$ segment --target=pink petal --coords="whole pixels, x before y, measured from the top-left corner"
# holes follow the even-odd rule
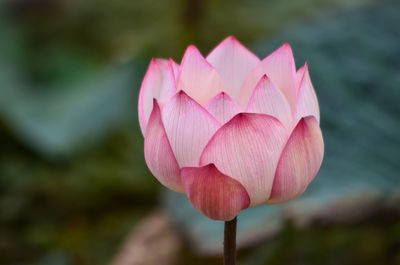
[[[262,61],[251,71],[241,87],[240,96],[240,106],[247,106],[248,101],[252,93],[260,79],[265,74],[275,83],[285,96],[293,111],[295,103],[295,97],[296,73],[294,60],[292,50],[289,44],[286,43],[277,50]]]
[[[226,93],[222,92],[216,96],[207,104],[206,108],[221,124],[225,124],[228,121],[234,116],[242,110],[240,108]]]
[[[316,175],[321,165],[324,152],[324,145],[321,131],[317,120],[314,117],[310,116],[300,120],[291,135],[282,153],[277,169],[270,199],[269,199],[268,203],[281,203],[295,198],[302,194],[308,185]]]
[[[179,71],[179,66],[174,60],[170,58],[168,61],[173,72],[175,84],[177,82]]]
[[[228,37],[221,43],[207,56],[206,60],[217,69],[226,83],[229,95],[233,97],[234,99],[238,99],[241,85],[250,71],[260,62],[259,58],[252,53],[239,42],[233,36]]]
[[[317,96],[316,95],[310,78],[307,64],[306,63],[303,77],[300,85],[297,97],[297,101],[295,115],[295,121],[297,121],[304,117],[309,116],[314,116],[319,122],[320,118],[320,114]]]
[[[182,91],[179,91],[164,107],[162,113],[164,126],[173,151],[180,167],[187,166],[199,166],[199,158],[201,153],[209,140],[214,134],[220,126],[219,122],[206,110]]]
[[[170,189],[179,192],[183,192],[183,189],[180,178],[180,169],[173,153],[164,128],[161,117],[161,112],[158,104],[156,100],[154,100],[154,106],[146,129],[146,133],[144,141],[144,149],[145,159],[148,166],[153,175],[165,186]]]
[[[202,154],[200,160],[200,166],[212,163],[222,172],[240,182],[245,188],[249,194],[252,206],[265,202],[269,197],[277,164],[281,153],[288,136],[285,128],[278,120],[271,116],[263,114],[240,113],[233,118],[219,129],[207,145]]]
[[[139,95],[139,102],[138,106],[139,120],[140,125],[143,135],[145,135],[146,126],[152,110],[153,108],[153,99],[156,98],[160,104],[162,104],[174,95],[176,90],[174,78],[173,69],[172,68],[173,64],[167,60],[161,59],[152,59],[142,83]]]
[[[298,70],[297,69],[296,76],[296,92],[297,90],[296,95],[297,95],[299,88],[305,72],[307,68],[307,63],[303,66]]]
[[[226,90],[226,88],[223,80],[219,74],[202,56],[195,46],[192,45],[188,47],[182,60],[178,81],[177,88],[184,91],[197,102],[204,106],[209,100],[219,93]]]
[[[240,210],[247,208],[251,202],[248,194],[244,187],[237,181],[219,171],[212,163],[203,167],[188,167],[182,168],[181,173],[182,182],[186,193],[193,206],[211,219],[227,221],[231,220],[237,216]]]
[[[270,115],[278,119],[286,128],[290,128],[292,123],[292,115],[290,107],[285,97],[276,85],[265,75],[264,75],[259,82],[255,89],[247,107],[247,112],[256,113],[261,113]]]

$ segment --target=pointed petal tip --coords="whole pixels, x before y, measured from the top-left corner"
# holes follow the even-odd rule
[[[167,62],[168,60],[161,58],[152,58],[150,61],[150,66],[153,66],[158,65],[162,63]]]
[[[287,128],[291,127],[292,121],[292,114],[289,103],[283,94],[279,89],[265,73],[256,86],[251,96],[245,111],[252,113],[260,113],[270,115],[277,119]]]
[[[225,46],[222,44],[227,44],[229,43],[235,46],[239,46],[250,54],[253,56],[251,57],[256,57],[259,61],[259,58],[254,54],[244,45],[235,37],[232,35],[228,36],[216,47],[221,46]]]
[[[223,91],[219,93],[215,96],[214,97],[212,100],[220,97],[226,97],[230,99],[232,99],[229,94],[224,91]]]
[[[151,59],[146,72],[142,81],[142,87],[143,85],[149,77],[149,73],[156,67],[160,64],[160,60],[162,59],[157,58],[153,58]]]
[[[159,110],[159,105],[156,98],[153,98],[153,109],[157,107]]]
[[[181,90],[179,90],[176,95],[176,96],[180,97],[185,96],[189,97],[185,91]]]
[[[291,45],[287,42],[283,44],[280,48],[288,49],[288,50],[292,51],[292,49]]]
[[[249,103],[250,102],[252,97],[253,97],[256,90],[256,88],[263,86],[266,82],[270,80],[270,78],[266,75],[268,74],[263,74],[259,80],[254,88],[254,89],[250,98],[250,99]]]
[[[208,60],[210,56],[210,55],[218,49],[216,48],[220,48],[222,47],[226,48],[229,46],[237,46],[235,47],[242,51],[243,51],[252,58],[250,59],[255,61],[255,63],[254,64],[260,61],[260,59],[251,51],[235,37],[233,35],[229,35],[231,36],[226,37],[223,41],[218,44],[217,47],[212,50],[207,57]]]
[[[197,47],[194,45],[192,44],[188,46],[185,52],[185,54],[187,53],[191,54],[192,53],[201,54],[201,53]]]
[[[224,98],[229,100],[235,104],[235,106],[236,106],[240,109],[239,105],[237,103],[232,97],[233,96],[229,95],[230,94],[224,91],[221,92],[215,96],[212,100],[215,99],[220,98]]]
[[[264,74],[260,79],[260,80],[257,85],[258,86],[264,82],[270,79],[269,78],[267,75],[268,74]]]
[[[293,49],[291,45],[287,42],[283,44],[282,47],[284,50],[290,54],[293,60],[294,60]]]
[[[194,44],[190,44],[189,46],[188,44],[187,50],[193,50],[191,49],[195,50],[198,50],[196,46]]]
[[[178,64],[170,57],[169,56],[168,61],[169,65],[172,66],[174,66]]]
[[[308,69],[308,61],[305,61],[304,65],[300,67],[297,71],[302,70]]]
[[[210,100],[206,105],[206,107],[210,105],[212,102],[221,98],[232,98],[225,92],[223,91],[217,94],[212,98]]]
[[[185,51],[183,57],[181,61],[181,66],[183,66],[185,62],[188,58],[195,57],[200,57],[205,61],[204,57],[195,45],[192,44],[188,46]]]
[[[286,42],[277,49],[272,53],[264,59],[264,60],[268,58],[269,56],[274,54],[286,57],[287,56],[289,55],[289,58],[292,60],[294,60],[293,51],[291,45],[287,42]],[[284,55],[285,54],[287,55]]]
[[[302,69],[302,72],[303,70],[305,74],[309,69],[308,63],[307,60],[304,64],[299,70]]]
[[[319,122],[320,118],[320,113],[318,99],[315,91],[310,77],[309,70],[307,61],[304,66],[297,71],[296,75],[298,86],[298,88],[296,100],[295,119],[298,120],[303,117],[309,116],[313,115]]]
[[[202,109],[204,109],[204,107],[192,97],[185,91],[184,90],[180,90],[176,93],[175,97],[177,97],[179,99],[189,100]]]
[[[233,116],[242,111],[240,107],[232,98],[229,94],[223,91],[222,91],[211,99],[207,104],[205,107],[208,111],[208,112],[212,114],[214,118],[218,120],[221,124],[224,124],[232,118]]]
[[[225,43],[229,42],[233,44],[238,44],[243,45],[232,35],[231,35],[227,37],[220,43]]]
[[[193,101],[197,103],[193,98],[188,95],[185,91],[181,89],[181,90],[178,91],[175,96],[178,100],[185,99],[185,100],[189,100]]]

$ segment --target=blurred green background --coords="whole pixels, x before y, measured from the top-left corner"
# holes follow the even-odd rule
[[[400,36],[400,1],[336,0],[300,0],[294,1],[272,0],[174,0],[170,1],[84,0],[6,0],[0,2],[0,265],[58,265],[221,264],[222,222],[210,221],[194,210],[184,196],[167,192],[148,171],[143,158],[143,140],[137,120],[137,98],[141,80],[151,57],[172,58],[179,62],[187,45],[195,44],[205,55],[226,36],[233,35],[263,58],[286,41],[292,45],[298,68],[308,60],[312,78],[321,106],[321,123],[326,145],[326,155],[320,173],[305,194],[293,202],[278,206],[262,206],[243,211],[239,217],[239,265],[302,264],[400,264]]]

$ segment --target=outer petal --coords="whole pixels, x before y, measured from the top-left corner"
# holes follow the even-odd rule
[[[156,98],[161,105],[167,100],[173,96],[176,91],[174,74],[173,73],[173,67],[175,63],[170,58],[170,61],[162,59],[152,59],[149,66],[141,86],[139,97],[138,111],[139,115],[139,121],[140,125],[143,135],[145,134],[146,126],[151,113],[153,108],[153,99]]]
[[[299,88],[305,72],[308,67],[307,68],[307,63],[303,66],[298,70],[297,69],[296,76],[296,95],[297,95]]]
[[[162,184],[168,188],[178,192],[183,192],[183,189],[180,178],[180,169],[173,153],[164,128],[161,117],[161,112],[158,104],[156,100],[154,100],[154,106],[146,129],[146,133],[144,141],[144,153],[146,162],[151,172]]]
[[[240,105],[243,107],[247,106],[248,101],[253,91],[261,77],[265,74],[276,84],[286,97],[293,111],[295,102],[295,97],[296,73],[294,60],[292,50],[289,44],[286,43],[277,50],[262,61],[251,71],[241,87],[240,96]]]
[[[321,165],[324,151],[324,145],[321,131],[317,120],[314,117],[310,116],[300,120],[289,139],[282,153],[277,169],[269,203],[278,203],[287,201],[295,198],[302,194],[308,185],[316,175]]]
[[[214,134],[220,126],[219,122],[206,110],[182,91],[179,91],[164,107],[162,113],[164,126],[173,151],[180,167],[189,166],[198,166],[200,154],[209,140]]]
[[[250,71],[260,62],[259,58],[252,53],[233,37],[228,37],[211,52],[206,58],[208,62],[216,68],[221,75],[225,82],[227,86],[228,92],[233,98],[237,100],[239,96],[240,88],[243,82]]]
[[[226,93],[222,92],[216,96],[207,104],[206,108],[221,124],[225,124],[228,121],[234,116],[241,111],[240,107],[236,104],[236,102],[231,99]]]
[[[180,66],[174,61],[170,58],[168,61],[173,72],[175,84],[177,81],[179,72],[179,68]]]
[[[296,109],[295,114],[295,121],[299,120],[303,117],[310,116],[314,116],[319,122],[320,118],[320,113],[319,109],[318,100],[312,84],[310,78],[307,63],[305,66],[304,73],[299,89],[297,97]]]
[[[238,215],[239,211],[248,207],[250,203],[250,199],[248,194],[244,187],[237,181],[219,171],[212,163],[203,167],[190,167],[182,168],[181,173],[182,182],[186,193],[193,206],[211,219],[228,221],[233,219]]]
[[[203,106],[213,97],[219,93],[226,90],[226,88],[223,80],[219,74],[202,56],[195,46],[191,45],[187,49],[181,63],[180,71],[177,84],[178,90],[183,90],[191,97]]]
[[[272,185],[277,164],[281,153],[288,136],[285,128],[278,120],[271,116],[260,114],[240,113],[233,118],[221,128],[213,137],[207,145],[202,154],[200,160],[200,166],[212,163],[222,172],[240,182],[245,188],[249,194],[252,206],[265,202],[269,198]]]
[[[278,119],[286,128],[290,128],[292,123],[292,113],[289,105],[285,97],[276,85],[265,75],[264,75],[259,82],[255,89],[247,107],[247,112],[256,113],[261,113],[270,115]]]

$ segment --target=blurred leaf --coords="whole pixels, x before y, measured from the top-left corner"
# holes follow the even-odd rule
[[[263,205],[243,211],[238,218],[238,243],[242,246],[277,232],[282,225],[285,217],[292,217],[297,224],[306,224],[314,218],[325,218],[329,221],[343,221],[355,218],[360,218],[375,208],[388,206],[391,197],[400,189],[400,120],[400,88],[400,35],[398,29],[400,22],[400,3],[393,1],[387,1],[355,9],[351,9],[319,19],[310,24],[296,27],[272,40],[265,40],[256,45],[256,52],[264,57],[285,42],[292,44],[299,68],[307,59],[309,63],[313,83],[320,101],[322,122],[321,123],[325,141],[325,158],[319,174],[302,196],[294,201],[279,205]],[[194,209],[184,195],[169,192],[166,196],[166,204],[175,220],[184,230],[198,251],[210,254],[220,252],[222,247],[223,223],[211,221]]]
[[[126,112],[135,113],[130,108],[135,102],[135,91],[132,87],[132,67],[124,66],[95,72],[91,77],[84,80],[78,80],[74,86],[51,90],[46,90],[41,93],[36,93],[35,88],[24,86],[17,87],[4,82],[7,86],[1,86],[1,94],[5,95],[0,99],[1,109],[0,114],[15,131],[20,138],[38,151],[47,155],[64,155],[71,152],[77,147],[92,142],[102,136],[124,118]]]
[[[22,41],[18,36],[18,32],[8,25],[0,28],[0,35],[5,37],[0,42],[0,116],[19,138],[37,151],[48,156],[54,156],[67,155],[79,147],[93,142],[102,137],[114,127],[128,118],[135,117],[136,109],[132,106],[136,105],[138,79],[138,67],[133,63],[120,64],[108,67],[94,67],[86,63],[83,57],[80,62],[67,54],[57,57],[61,53],[56,53],[54,65],[59,67],[60,74],[47,70],[50,80],[55,74],[59,78],[51,83],[51,87],[39,86],[27,77],[20,57],[24,52],[22,45]]]

